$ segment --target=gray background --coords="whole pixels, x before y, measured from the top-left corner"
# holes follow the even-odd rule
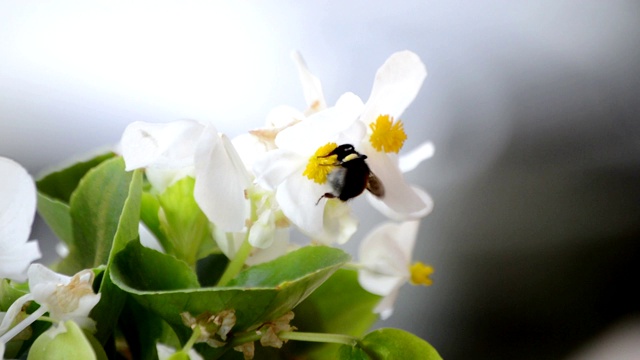
[[[436,266],[435,285],[429,288],[403,287],[393,318],[377,325],[409,329],[432,343],[446,359],[537,359],[588,358],[579,349],[615,324],[638,315],[640,299],[636,293],[640,255],[640,125],[638,121],[640,81],[640,4],[636,1],[502,1],[352,1],[297,2],[293,1],[217,3],[198,2],[100,5],[86,2],[0,2],[0,154],[22,163],[32,174],[116,143],[127,123],[138,120],[159,122],[187,118],[214,122],[219,130],[232,136],[262,124],[268,111],[278,105],[305,106],[289,51],[298,48],[322,83],[329,104],[347,90],[367,99],[375,71],[393,51],[408,49],[420,54],[430,73],[416,100],[403,116],[410,148],[429,138],[436,144],[436,156],[406,176],[430,192],[435,200],[435,211],[423,221],[415,257]],[[365,231],[383,218],[358,199],[354,203],[363,228],[347,246],[352,252]],[[50,258],[55,240],[37,218],[33,237],[40,239]]]

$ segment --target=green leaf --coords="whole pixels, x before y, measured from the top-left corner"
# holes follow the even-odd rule
[[[125,338],[127,343],[131,358],[139,360],[150,360],[157,359],[156,343],[163,334],[163,324],[162,320],[146,309],[141,306],[128,295],[126,303],[120,316],[118,326]]]
[[[377,319],[377,315],[373,313],[373,310],[382,297],[369,293],[360,286],[357,277],[357,270],[340,269],[335,273],[310,296],[296,308],[296,316],[292,323],[301,331],[310,332],[342,334],[360,337],[370,328]],[[340,346],[336,344],[324,344],[304,342],[292,342],[291,351],[298,354],[305,354],[310,359],[317,359],[334,358]]]
[[[7,279],[0,279],[0,311],[7,311],[11,304],[20,297],[28,293],[28,286],[26,283],[24,284],[13,282]]]
[[[43,218],[45,222],[52,230],[56,236],[68,246],[73,245],[73,237],[72,224],[69,205],[60,200],[50,197],[42,192],[38,192],[37,197],[37,207],[39,215]]]
[[[72,194],[76,188],[80,181],[89,170],[95,167],[104,161],[115,156],[115,154],[110,152],[95,157],[89,160],[83,162],[79,162],[59,171],[53,172],[45,176],[36,182],[38,191],[43,194],[52,199],[57,199],[64,203],[69,203]]]
[[[195,184],[195,179],[191,177],[185,177],[170,186],[158,197],[160,210],[163,215],[159,217],[160,227],[164,234],[171,244],[169,253],[193,266],[198,258],[207,254],[201,254],[201,247],[205,246],[208,251],[214,247],[210,229],[209,220],[196,203],[193,193]]]
[[[160,220],[158,216],[160,208],[160,202],[156,196],[148,192],[144,191],[142,194],[141,205],[141,220],[149,231],[153,234],[167,253],[172,254],[175,252],[171,243],[167,238],[161,228]]]
[[[428,343],[417,336],[403,330],[390,328],[382,328],[374,331],[366,335],[359,343],[356,347],[344,346],[340,349],[339,355],[341,360],[370,359],[374,360],[399,359],[443,360],[437,351]],[[369,357],[362,357],[364,352]],[[357,351],[358,347],[363,351]]]
[[[84,175],[90,170],[106,160],[111,158],[116,154],[110,153],[106,153],[84,162],[79,162],[62,170],[48,174],[36,182],[38,193],[37,209],[40,215],[58,238],[68,245],[73,244],[73,235],[69,204],[71,196]]]
[[[140,190],[137,190],[137,208],[125,215],[123,212],[130,195],[130,186],[134,176],[134,172],[125,172],[123,159],[118,157],[103,162],[87,172],[85,176],[80,182],[70,201],[70,213],[73,232],[73,242],[69,247],[70,253],[60,264],[59,271],[72,274],[84,269],[96,267],[107,263],[117,230],[129,232],[126,237],[137,237],[137,228],[139,220],[139,204]],[[141,188],[141,175],[137,173],[136,187]]]
[[[291,310],[326,280],[332,273],[349,260],[349,256],[341,250],[327,247],[305,247],[290,253],[270,262],[254,266],[240,273],[229,287],[193,288],[197,283],[192,271],[182,262],[168,255],[158,253],[150,249],[143,248],[136,243],[132,243],[116,256],[112,269],[111,276],[113,282],[123,290],[129,293],[143,306],[158,314],[173,327],[182,342],[187,341],[192,331],[182,323],[180,313],[187,311],[195,316],[206,312],[216,314],[224,310],[234,309],[236,313],[236,326],[232,329],[235,333],[252,329],[265,322],[276,318]],[[154,269],[150,273],[145,270]]]
[[[128,172],[124,171],[124,161],[120,156],[102,162],[88,171],[79,183],[70,200],[70,212],[73,234],[73,242],[69,246],[70,254],[59,263],[59,271],[72,274],[84,269],[107,265],[100,287],[101,299],[91,313],[91,317],[98,323],[96,337],[102,342],[106,341],[112,333],[125,300],[127,296],[111,283],[109,272],[109,265],[114,255],[118,252],[130,241],[138,237],[142,175],[141,171]]]
[[[204,287],[216,285],[224,272],[230,260],[223,254],[219,253],[209,255],[199,260],[196,265],[196,271],[200,284]]]

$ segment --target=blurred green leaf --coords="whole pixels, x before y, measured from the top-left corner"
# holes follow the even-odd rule
[[[73,245],[73,235],[72,224],[69,205],[60,200],[50,197],[44,193],[38,192],[37,197],[37,207],[39,215],[43,218],[45,222],[52,230],[56,236],[68,246]]]
[[[70,253],[60,264],[59,270],[68,274],[73,274],[83,269],[93,268],[103,264],[107,264],[110,252],[117,232],[128,232],[127,237],[137,237],[137,230],[139,219],[139,202],[141,182],[141,175],[137,172],[135,184],[136,200],[135,209],[124,214],[125,206],[129,199],[134,172],[125,172],[123,159],[118,157],[103,162],[87,172],[85,176],[80,182],[70,201],[70,211],[73,233],[73,241],[69,246]]]
[[[224,310],[235,310],[237,320],[232,332],[240,332],[252,329],[267,321],[272,320],[291,310],[326,280],[332,273],[349,260],[349,256],[341,250],[322,246],[302,248],[270,262],[251,267],[244,271],[227,287],[193,288],[197,283],[195,276],[185,263],[168,255],[144,248],[136,243],[131,243],[127,248],[117,255],[112,268],[111,276],[115,284],[130,294],[143,306],[158,314],[173,327],[183,343],[191,334],[191,330],[183,325],[180,313],[187,311],[195,316],[206,312],[216,314]],[[208,348],[207,356],[224,351]],[[148,274],[144,269],[154,269]]]
[[[126,295],[113,285],[108,275],[110,259],[130,241],[138,237],[138,230],[142,181],[141,171],[125,172],[123,158],[115,157],[101,162],[96,166],[90,169],[80,181],[70,200],[70,214],[73,232],[73,241],[69,245],[70,254],[57,266],[60,272],[73,274],[83,269],[93,268],[103,265],[107,265],[100,287],[101,299],[91,313],[91,317],[96,320],[98,331],[95,336],[102,342],[106,341],[113,331],[124,302]]]
[[[341,334],[362,337],[377,319],[377,315],[373,313],[373,310],[382,297],[369,293],[360,286],[357,277],[357,270],[340,269],[335,273],[311,295],[297,307],[295,312],[296,316],[292,323],[297,327],[299,331]],[[290,351],[296,354],[305,354],[310,359],[318,359],[335,358],[340,345],[302,342],[292,342],[290,346]]]
[[[212,254],[198,260],[196,267],[196,272],[200,283],[202,287],[214,286],[216,285],[224,272],[229,262],[229,260],[224,254],[218,253],[216,254]]]
[[[64,169],[48,174],[36,182],[38,193],[37,209],[40,215],[58,238],[68,245],[73,244],[73,235],[69,204],[71,196],[84,175],[90,170],[106,160],[111,158],[116,155],[112,153],[107,153],[95,157],[84,162],[78,162]]]
[[[206,255],[206,251],[213,248],[213,240],[210,229],[209,220],[196,203],[193,193],[195,183],[195,179],[191,177],[184,177],[167,188],[163,193],[158,196],[159,204],[159,218],[160,228],[171,244],[171,254],[193,266],[199,257]],[[206,247],[205,254],[201,254],[202,246]]]
[[[161,229],[160,220],[158,216],[160,208],[160,203],[157,196],[143,190],[141,202],[141,220],[147,228],[158,240],[165,252],[171,254],[175,253],[172,243],[167,238]]]
[[[0,279],[0,311],[7,311],[11,304],[20,297],[28,293],[28,286],[26,283],[22,284],[13,282],[8,279]]]
[[[88,161],[78,162],[61,170],[50,173],[40,179],[36,183],[38,191],[52,199],[56,199],[64,203],[68,204],[72,194],[81,180],[87,172],[104,161],[116,155],[111,152],[94,157]]]
[[[340,349],[339,356],[340,360],[370,359],[375,360],[398,359],[435,360],[442,360],[437,351],[427,342],[415,335],[400,329],[386,328],[382,328],[374,331],[366,335],[359,343],[356,347],[344,346]],[[364,357],[365,353],[368,357]]]

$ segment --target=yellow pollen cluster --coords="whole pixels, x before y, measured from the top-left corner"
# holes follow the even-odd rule
[[[370,138],[370,142],[374,149],[378,151],[383,151],[387,153],[391,152],[398,153],[402,147],[407,136],[403,128],[403,123],[399,120],[394,122],[394,119],[388,115],[379,115],[376,121],[370,124],[370,128],[372,131]]]
[[[412,285],[423,285],[428,286],[433,284],[433,280],[428,277],[434,272],[434,268],[421,262],[415,262],[410,268],[411,277],[410,281]]]
[[[323,184],[326,183],[328,175],[336,164],[337,159],[337,155],[326,156],[337,148],[337,144],[332,142],[321,147],[311,156],[303,173],[307,178],[319,184]]]

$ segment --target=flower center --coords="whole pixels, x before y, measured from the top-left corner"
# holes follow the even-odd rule
[[[370,142],[374,149],[378,151],[383,151],[387,153],[391,152],[398,153],[407,138],[407,136],[403,128],[403,123],[399,120],[395,121],[390,115],[379,115],[376,121],[370,124],[370,128],[372,131],[370,138]]]
[[[332,142],[321,147],[311,156],[303,173],[307,178],[319,184],[323,184],[327,182],[327,177],[337,162],[337,155],[332,155],[328,156],[333,150],[337,148],[337,144]]]
[[[416,285],[423,285],[428,286],[433,284],[433,280],[428,277],[434,272],[434,268],[421,262],[416,262],[410,266],[411,279],[410,280],[411,284]]]

